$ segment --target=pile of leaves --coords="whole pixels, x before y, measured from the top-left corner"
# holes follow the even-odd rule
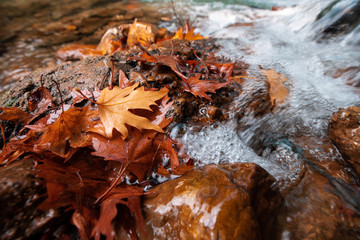
[[[26,112],[14,107],[1,108],[0,120],[10,121],[24,126],[16,137],[10,140],[3,148],[0,160],[1,164],[9,164],[18,159],[34,161],[37,175],[47,187],[47,198],[40,207],[44,209],[54,209],[63,208],[67,211],[73,211],[72,222],[77,228],[82,239],[99,238],[103,235],[108,239],[113,239],[115,232],[113,226],[114,218],[135,239],[137,235],[136,224],[145,235],[145,225],[141,210],[141,196],[150,193],[143,190],[150,184],[154,172],[165,175],[175,174],[180,176],[193,168],[194,163],[182,150],[181,144],[171,139],[165,130],[173,120],[167,117],[167,113],[172,107],[176,93],[168,94],[173,90],[171,84],[164,84],[158,87],[147,88],[127,78],[125,73],[120,70],[118,86],[113,86],[113,80],[105,89],[92,91],[72,89],[73,101],[71,105],[65,105],[63,101],[61,106],[54,105],[52,96],[41,80],[41,86],[30,95]],[[193,51],[192,59],[185,59],[173,53],[156,55],[148,51],[139,41],[134,46],[140,50],[139,55],[130,57],[128,61],[136,61],[139,65],[163,66],[175,75],[180,87],[176,91],[185,92],[208,102],[212,101],[211,94],[242,76],[234,76],[234,63],[221,62],[213,54],[208,54],[205,60],[201,58]],[[197,40],[203,38],[198,34],[194,34],[192,29],[188,25],[178,30],[173,39]]]

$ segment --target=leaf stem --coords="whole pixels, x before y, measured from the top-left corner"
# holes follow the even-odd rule
[[[95,104],[96,104],[98,103],[94,101],[89,98],[82,93],[81,90],[76,87],[75,86],[74,90],[79,93],[86,99],[91,102]]]
[[[59,83],[52,79],[51,79],[55,84],[59,93],[60,97],[60,99],[62,106],[62,113],[64,113],[64,103],[60,89]]]
[[[110,187],[93,203],[96,204],[104,198],[117,184],[121,178],[124,172],[127,168],[127,166],[130,164],[127,164],[122,170],[119,175],[115,180],[116,181],[113,181]]]

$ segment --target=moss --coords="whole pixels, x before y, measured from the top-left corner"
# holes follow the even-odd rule
[[[5,104],[7,106],[5,107],[9,107],[14,106],[12,105],[16,102],[16,98],[15,97],[11,97],[11,98],[7,100]]]

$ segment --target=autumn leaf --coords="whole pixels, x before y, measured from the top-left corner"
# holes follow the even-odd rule
[[[142,181],[146,175],[151,169],[154,164],[159,146],[154,144],[154,139],[157,133],[156,131],[147,130],[142,133],[138,130],[136,128],[132,128],[128,138],[124,139],[117,134],[110,140],[102,136],[98,135],[94,135],[92,139],[93,143],[93,146],[95,150],[92,154],[96,156],[102,157],[106,160],[112,160],[117,161],[123,163],[125,167],[137,177],[139,181]]]
[[[189,22],[187,21],[184,27],[179,28],[173,38],[174,39],[185,39],[191,41],[200,40],[205,38],[199,34],[200,33],[194,34],[194,29],[196,28],[191,28],[190,30]]]
[[[68,148],[67,144],[72,145],[72,143],[78,143],[79,139],[86,130],[92,126],[90,119],[95,116],[96,116],[97,112],[95,111],[90,111],[90,106],[87,106],[83,108],[72,108],[60,114],[56,122],[52,124],[47,127],[38,144],[39,148],[44,148],[62,157],[66,157],[68,153]]]
[[[196,74],[196,75],[189,78],[188,81],[189,87],[184,86],[184,90],[189,92],[193,94],[195,96],[204,98],[211,101],[213,100],[207,95],[208,91],[210,93],[215,93],[217,89],[219,89],[229,84],[229,81],[224,82],[222,83],[218,81],[214,80],[200,80],[201,76],[201,74]]]
[[[0,120],[3,120],[15,122],[26,122],[33,116],[29,114],[18,108],[12,107],[1,107],[0,110],[3,111],[0,115]]]
[[[158,91],[145,91],[143,87],[137,88],[139,84],[137,83],[132,86],[122,89],[118,87],[114,87],[113,89],[106,88],[101,91],[101,94],[97,102],[100,119],[104,126],[106,135],[108,138],[112,138],[114,128],[118,130],[122,135],[124,139],[128,136],[128,130],[125,124],[141,129],[152,129],[162,133],[163,131],[160,127],[154,124],[148,119],[144,117],[136,115],[129,111],[131,109],[143,109],[152,111],[150,107],[152,105],[156,105],[155,101],[160,99],[166,95],[167,95],[168,89],[162,89]]]
[[[282,74],[280,74],[276,72],[272,69],[268,70],[263,69],[262,71],[265,76],[267,77],[270,88],[269,93],[270,91],[270,97],[272,105],[274,106],[278,104],[283,103],[285,99],[288,94],[288,90],[285,84],[286,83],[288,79]]]
[[[117,188],[113,189],[111,193],[104,199],[101,205],[100,215],[99,220],[93,229],[91,236],[96,240],[100,240],[101,235],[106,236],[106,239],[110,240],[114,239],[115,233],[114,228],[112,222],[118,213],[118,209],[117,205],[120,204],[125,205],[130,209],[131,215],[135,215],[137,222],[141,229],[145,230],[145,223],[141,211],[141,205],[140,196],[144,194],[143,188],[135,186],[131,186],[123,184],[123,185]],[[132,236],[137,237],[136,231],[132,231]]]

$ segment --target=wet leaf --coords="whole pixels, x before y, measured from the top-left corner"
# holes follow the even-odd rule
[[[288,79],[282,74],[280,74],[271,69],[267,70],[263,69],[262,71],[265,76],[267,77],[269,85],[270,85],[270,96],[271,102],[273,106],[283,103],[285,99],[288,94],[288,90],[285,84],[286,83]]]
[[[50,107],[53,105],[52,102],[53,99],[48,89],[44,87],[39,87],[37,90],[30,94],[28,103],[28,107],[29,111],[33,112],[33,111],[37,110],[37,115],[38,115],[44,112]]]
[[[143,230],[145,227],[145,223],[141,211],[141,205],[140,196],[144,194],[143,188],[135,186],[131,186],[123,184],[122,186],[114,189],[112,191],[101,204],[100,216],[98,221],[93,230],[91,236],[96,240],[100,240],[101,235],[106,236],[106,239],[110,240],[114,239],[115,235],[114,228],[112,222],[118,213],[117,205],[120,204],[125,205],[131,210],[131,214],[135,215],[138,224]],[[135,237],[137,236],[136,232],[131,232]]]
[[[167,95],[168,89],[162,89],[158,91],[145,91],[143,87],[138,88],[138,83],[130,87],[122,89],[118,87],[114,87],[113,89],[106,88],[101,91],[101,95],[97,101],[100,119],[104,126],[106,135],[108,138],[112,138],[114,128],[120,132],[125,139],[128,135],[128,130],[125,124],[141,129],[152,129],[163,133],[163,131],[160,127],[154,124],[148,119],[144,117],[136,115],[129,111],[131,109],[143,109],[152,111],[150,107],[152,105],[156,105],[155,101],[160,99]]]
[[[212,100],[208,95],[207,93],[215,93],[217,89],[219,89],[229,84],[229,81],[224,82],[222,83],[216,80],[200,80],[201,76],[201,74],[197,74],[194,76],[189,78],[188,81],[189,87],[184,86],[185,91],[191,92],[194,96],[201,97],[209,100],[212,101]]]
[[[33,116],[29,114],[18,108],[12,107],[2,107],[0,110],[3,111],[0,115],[0,120],[10,121],[15,122],[20,122],[24,123],[28,121],[28,120]]]
[[[44,148],[62,157],[66,157],[69,151],[69,147],[74,143],[78,143],[79,139],[85,135],[85,131],[92,126],[92,122],[89,120],[93,117],[98,113],[95,111],[90,111],[90,106],[87,106],[83,108],[72,108],[60,114],[60,115],[56,122],[46,127],[46,129],[40,139],[40,141],[38,144],[40,149]]]

